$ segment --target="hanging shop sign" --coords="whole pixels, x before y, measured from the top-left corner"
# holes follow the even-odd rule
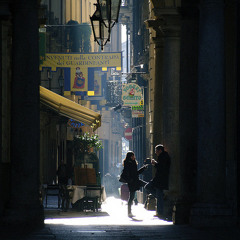
[[[56,72],[60,68],[64,69],[64,95],[67,96],[73,93],[76,95],[82,95],[87,93],[92,96],[102,96],[102,75],[107,72],[110,68],[117,72],[121,72],[122,68],[122,52],[116,52],[114,53],[90,53],[86,54],[70,53],[47,53],[42,57],[40,67],[40,71],[43,71],[45,67],[51,70],[49,71]]]
[[[132,111],[132,118],[137,118],[144,117],[144,106],[142,105],[138,106],[133,106],[131,107]]]
[[[123,105],[128,106],[136,106],[140,105],[142,98],[142,88],[138,85],[134,83],[131,83],[124,85],[122,91],[122,95]]]

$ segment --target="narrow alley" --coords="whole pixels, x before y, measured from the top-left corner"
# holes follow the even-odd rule
[[[0,238],[3,240],[15,239],[30,240],[37,240],[54,239],[59,240],[92,239],[133,239],[142,240],[146,239],[189,240],[239,240],[240,234],[239,229],[233,228],[207,228],[201,229],[193,228],[188,225],[175,225],[170,221],[164,221],[154,217],[155,211],[146,210],[142,204],[134,205],[133,210],[134,218],[129,218],[127,215],[127,203],[119,199],[112,197],[108,197],[98,212],[87,211],[79,212],[70,208],[67,212],[63,211],[56,208],[56,203],[50,200],[48,208],[45,208],[45,226],[43,229],[26,234],[19,233],[11,229]]]

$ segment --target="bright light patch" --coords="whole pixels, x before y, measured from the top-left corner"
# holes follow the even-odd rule
[[[88,91],[87,95],[88,93],[88,96],[94,96],[94,94],[95,96],[94,91]]]
[[[143,226],[152,225],[171,225],[174,223],[161,220],[156,217],[154,217],[155,211],[151,211],[144,209],[143,204],[133,205],[132,208],[132,213],[137,216],[130,218],[127,215],[127,202],[119,199],[115,199],[114,197],[110,197],[102,204],[102,208],[101,212],[108,212],[107,216],[90,217],[86,216],[77,217],[75,212],[74,214],[75,218],[69,218],[72,212],[69,212],[69,216],[65,218],[45,218],[45,224],[52,224],[75,225],[84,226],[95,225],[99,225],[103,226],[108,225],[145,225]],[[84,215],[85,213],[81,214]]]
[[[116,67],[116,71],[121,71],[121,67]]]
[[[107,71],[107,67],[102,67],[102,71]]]
[[[126,25],[123,25],[122,23],[121,28],[122,28],[121,33],[121,38],[122,42],[126,42],[127,37],[126,34],[127,28],[126,30]]]

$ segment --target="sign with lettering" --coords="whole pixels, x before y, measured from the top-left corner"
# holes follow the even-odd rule
[[[138,85],[134,83],[127,83],[129,84],[124,85],[122,91],[122,95],[123,105],[128,106],[136,106],[140,105],[141,99],[142,101],[142,88]]]
[[[46,53],[45,58],[43,62],[40,66],[40,72],[45,68],[49,68],[53,71],[57,71],[58,68],[64,68],[64,95],[69,95],[65,93],[68,92],[70,96],[71,92],[91,91],[95,91],[97,92],[93,95],[97,97],[100,93],[100,89],[101,85],[99,78],[96,78],[95,71],[107,72],[109,68],[113,68],[117,71],[122,71],[122,55],[121,51],[116,53],[96,53],[82,54],[74,53],[76,54],[60,53]]]
[[[132,118],[135,118],[144,117],[144,106],[142,105],[138,105],[140,106],[133,106],[131,107],[132,111]]]
[[[69,119],[67,124],[69,124],[67,125],[74,129],[80,129],[83,125],[84,127],[84,124],[76,121],[72,119]]]

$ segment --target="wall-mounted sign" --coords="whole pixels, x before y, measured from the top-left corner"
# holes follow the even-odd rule
[[[142,105],[138,106],[133,106],[131,107],[132,111],[132,118],[135,118],[144,117],[144,106]]]
[[[144,111],[144,106],[142,105],[138,106],[132,106],[131,109],[137,111],[135,110],[140,111]]]
[[[72,119],[70,119],[68,120],[68,124],[71,128],[76,129],[80,129],[83,125],[84,127],[84,124],[76,121]]]
[[[124,85],[122,91],[122,95],[123,105],[128,106],[136,106],[140,105],[142,98],[142,90],[140,86],[134,83],[131,83]]]

